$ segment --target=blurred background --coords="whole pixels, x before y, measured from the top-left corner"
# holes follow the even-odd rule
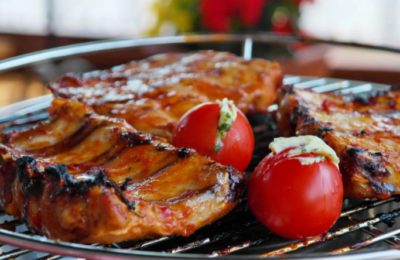
[[[298,34],[318,38],[371,44],[381,46],[400,48],[400,18],[396,17],[400,10],[400,0],[205,0],[17,0],[0,0],[0,60],[26,53],[64,45],[103,39],[122,38],[137,38],[157,36],[203,33],[251,33],[270,32],[283,35]],[[264,45],[256,47],[255,56],[278,60],[282,65],[286,73],[304,75],[347,78],[394,84],[400,83],[400,58],[398,54],[380,51],[320,44],[307,45],[298,43],[289,45]],[[210,48],[240,53],[240,47],[226,44],[216,45],[158,46],[88,55],[39,64],[25,68],[0,74],[0,106],[47,93],[45,83],[65,72],[73,71],[77,72],[105,68],[134,59],[143,58],[159,52],[181,51]]]

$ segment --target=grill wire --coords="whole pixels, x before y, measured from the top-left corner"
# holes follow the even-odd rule
[[[207,257],[215,257],[236,254],[251,254],[264,257],[285,255],[289,256],[299,254],[306,255],[312,253],[326,253],[333,255],[348,253],[377,245],[381,248],[397,248],[399,244],[400,227],[396,227],[395,222],[396,218],[400,216],[399,197],[393,197],[387,200],[345,201],[344,209],[338,222],[327,234],[300,241],[291,241],[280,238],[271,233],[255,220],[246,207],[246,201],[242,201],[238,207],[230,214],[217,222],[198,231],[188,238],[174,237],[163,237],[145,241],[133,242],[129,241],[117,244],[105,245],[92,244],[89,248],[98,249],[117,249],[132,255],[132,250],[173,253],[177,256],[181,253],[199,253]],[[358,95],[368,95],[374,92],[388,90],[390,86],[363,82],[322,78],[318,79],[296,76],[285,76],[284,84],[291,84],[299,88],[310,88],[319,92],[336,92],[346,96],[354,93]],[[38,104],[20,108],[18,112],[10,116],[0,116],[0,126],[3,131],[8,131],[25,128],[48,117],[46,110],[52,97],[48,96]],[[277,106],[271,106],[269,115],[253,115],[250,119],[253,125],[256,138],[256,145],[255,154],[250,168],[254,167],[257,163],[267,152],[267,146],[271,139],[278,135],[276,126],[273,119],[273,114]],[[63,256],[34,252],[26,249],[13,247],[3,244],[0,248],[0,260],[9,258],[28,259],[34,258],[43,259],[61,259]],[[50,241],[44,237],[32,234],[24,224],[5,213],[0,214],[0,228],[14,232],[29,235],[31,240],[44,241]],[[45,243],[40,250],[46,251]],[[74,243],[67,243],[73,248]]]

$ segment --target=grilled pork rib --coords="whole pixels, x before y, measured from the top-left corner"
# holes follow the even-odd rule
[[[0,135],[0,202],[5,211],[25,221],[31,229],[52,238],[67,241],[77,241],[85,243],[111,243],[132,239],[179,234],[186,237],[201,227],[214,221],[229,212],[235,205],[241,192],[244,174],[231,167],[223,166],[189,149],[177,149],[149,135],[137,131],[124,121],[97,115],[84,105],[76,101],[57,99],[52,104],[49,120],[29,130]]]
[[[375,198],[384,199],[396,194],[400,194],[400,163],[399,159],[400,149],[400,92],[394,91],[369,97],[351,96],[344,97],[333,94],[326,94],[316,93],[309,90],[285,87],[284,92],[279,99],[279,109],[277,115],[279,128],[286,135],[296,134],[300,135],[307,134],[318,135],[335,150],[341,160],[340,167],[345,187],[345,193],[348,197],[361,198]]]
[[[49,86],[55,96],[70,99],[77,99],[93,108],[98,114],[125,119],[137,130],[150,133],[170,139],[176,123],[185,112],[200,103],[226,98],[232,99],[244,113],[263,112],[276,100],[277,91],[282,81],[282,73],[279,64],[260,59],[245,60],[230,53],[207,51],[200,51],[195,53],[183,54],[161,54],[139,61],[134,61],[128,64],[117,66],[108,70],[91,72],[82,74],[68,74],[53,82]]]

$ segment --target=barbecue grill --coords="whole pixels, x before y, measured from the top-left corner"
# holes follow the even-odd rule
[[[300,259],[305,258],[322,259],[329,258],[344,259],[350,257],[354,259],[400,259],[399,241],[400,225],[395,222],[400,215],[400,201],[397,196],[386,200],[345,200],[341,217],[334,227],[325,235],[297,241],[280,238],[267,230],[249,212],[244,199],[235,210],[220,220],[199,230],[189,237],[164,237],[141,241],[127,241],[122,243],[107,245],[94,244],[88,245],[56,241],[31,233],[24,223],[4,213],[0,213],[0,259],[16,258],[25,259],[61,259],[65,256],[88,258],[121,259],[130,258],[136,259],[167,258],[200,259],[212,257],[226,257],[234,259],[242,259],[283,256],[288,259]],[[64,59],[71,56],[81,56],[93,53],[104,55],[111,52],[137,48],[151,48],[154,52],[154,46],[168,45],[181,46],[185,49],[210,48],[211,44],[215,46],[239,45],[244,58],[252,58],[256,45],[284,47],[296,42],[323,43],[400,52],[395,49],[357,44],[326,41],[289,36],[262,35],[201,35],[165,37],[135,40],[121,40],[101,41],[51,49],[0,61],[0,72],[34,65],[43,62]],[[283,82],[299,88],[309,88],[321,92],[335,92],[345,95],[368,95],[375,92],[389,90],[391,86],[367,82],[327,78],[317,78],[286,75]],[[0,109],[0,130],[7,131],[25,128],[48,118],[47,109],[52,99],[51,94],[33,99],[23,101],[4,108]],[[254,115],[250,120],[253,125],[256,138],[256,148],[251,168],[266,154],[269,141],[278,134],[272,116],[276,108],[273,104],[268,115]]]

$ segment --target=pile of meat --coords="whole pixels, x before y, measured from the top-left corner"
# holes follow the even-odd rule
[[[229,166],[224,166],[187,148],[175,148],[166,142],[171,136],[172,130],[183,113],[200,103],[225,97],[232,99],[245,113],[264,112],[275,99],[282,80],[282,73],[278,64],[259,59],[245,60],[232,54],[208,51],[185,54],[163,54],[109,69],[76,75],[66,75],[49,85],[55,97],[49,111],[50,119],[29,130],[0,135],[0,203],[6,212],[24,220],[31,229],[50,238],[87,243],[109,243],[149,237],[175,235],[187,236],[203,226],[213,222],[228,213],[237,203],[242,194],[245,174]]]
[[[266,112],[271,104],[278,102],[277,122],[282,135],[318,135],[335,150],[341,160],[340,167],[347,196],[359,198],[384,198],[400,193],[400,164],[398,159],[400,151],[400,93],[395,91],[364,98],[317,93],[310,90],[282,86],[282,73],[279,64],[260,59],[245,60],[232,54],[210,51],[202,51],[186,54],[163,54],[100,71],[78,74],[68,74],[49,84],[55,98],[49,110],[49,119],[28,130],[0,134],[0,205],[6,212],[24,220],[32,230],[51,238],[88,243],[108,243],[159,236],[177,235],[188,236],[198,229],[222,217],[236,206],[244,190],[245,174],[231,167],[219,164],[191,149],[174,147],[168,143],[178,120],[186,111],[203,102],[229,98],[246,114]]]

